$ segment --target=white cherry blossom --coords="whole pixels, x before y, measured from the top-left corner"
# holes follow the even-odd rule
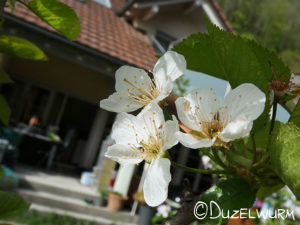
[[[143,186],[144,198],[147,204],[151,206],[156,206],[164,202],[167,197],[169,181],[171,181],[170,166],[170,160],[167,158],[163,158],[165,150],[169,149],[178,143],[177,139],[175,137],[175,133],[179,130],[178,123],[175,117],[173,121],[169,120],[165,122],[162,110],[156,103],[149,103],[136,117],[130,114],[124,113],[119,114],[113,126],[112,133],[112,138],[115,140],[116,144],[109,147],[105,155],[107,157],[118,162],[122,165],[137,164],[145,160],[150,163]]]
[[[252,84],[243,84],[228,92],[222,104],[220,104],[212,89],[198,89],[193,91],[186,96],[178,98],[175,102],[179,119],[183,124],[187,133],[179,132],[181,131],[176,132],[177,139],[184,145],[190,148],[215,147],[224,146],[226,142],[241,138],[248,136],[252,128],[253,122],[263,112],[266,99],[265,94]]]
[[[168,51],[158,60],[154,67],[153,72],[149,74],[144,70],[129,66],[123,66],[116,71],[116,92],[109,96],[109,98],[100,101],[100,107],[106,110],[114,112],[129,112],[134,111],[147,105],[153,101],[158,102],[167,97],[171,92],[173,88],[173,82],[185,72],[186,68],[186,62],[184,56],[172,51]]]

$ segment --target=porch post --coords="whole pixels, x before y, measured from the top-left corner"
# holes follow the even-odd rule
[[[85,149],[82,150],[83,152],[82,160],[80,164],[81,167],[88,169],[92,168],[93,164],[95,161],[100,147],[100,143],[105,127],[109,114],[110,113],[104,110],[100,109],[99,109],[96,114],[89,135],[86,145]]]
[[[181,164],[186,165],[190,151],[191,150],[183,146],[180,146],[180,150],[177,152],[180,154],[178,154],[176,162],[180,163]],[[183,177],[184,175],[184,171],[180,169],[176,168],[175,167],[174,175],[172,180],[172,184],[176,185],[180,185],[182,182]]]

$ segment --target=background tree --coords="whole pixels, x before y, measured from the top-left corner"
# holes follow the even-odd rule
[[[260,43],[266,47],[272,49],[278,53],[281,57],[290,67],[294,71],[300,71],[300,65],[299,61],[300,57],[300,44],[299,40],[300,30],[300,1],[296,0],[219,0],[219,2],[223,8],[234,28],[239,34],[245,37],[256,39]]]

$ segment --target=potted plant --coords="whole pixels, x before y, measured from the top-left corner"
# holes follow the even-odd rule
[[[133,198],[135,200],[139,202],[140,203],[139,212],[139,225],[151,225],[152,223],[152,217],[154,216],[155,212],[154,208],[150,207],[145,203],[143,191],[142,190],[134,193]]]
[[[106,205],[107,203],[108,195],[107,190],[100,190],[100,193],[99,198],[96,199],[95,204],[96,205],[102,207]]]
[[[108,193],[108,201],[107,208],[109,211],[116,212],[120,210],[123,205],[123,203],[129,198],[125,196],[122,196],[122,194],[118,192],[113,191]]]

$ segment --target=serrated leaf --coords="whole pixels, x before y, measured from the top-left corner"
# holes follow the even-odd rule
[[[281,179],[286,183],[296,196],[299,201],[300,199],[300,138],[300,128],[290,122],[286,124],[279,123],[275,126],[275,130],[273,131],[269,148],[272,166],[274,170]]]
[[[2,69],[0,69],[0,84],[3,83],[12,83],[13,82],[10,78],[8,74]]]
[[[11,111],[9,106],[5,99],[1,94],[0,97],[0,121],[6,125],[7,127],[10,116],[11,112]]]
[[[253,192],[251,187],[249,183],[243,179],[237,178],[233,178],[221,182],[212,187],[207,191],[200,197],[200,201],[204,202],[209,207],[207,215],[202,221],[206,224],[217,224],[220,222],[219,219],[210,219],[210,217],[218,216],[219,212],[218,208],[214,205],[210,209],[210,202],[213,201],[217,203],[220,208],[224,212],[224,216],[227,216],[227,212],[229,211],[231,216],[233,214],[233,210],[239,210],[242,208],[251,208],[255,200],[255,192]],[[198,215],[200,215],[206,211],[205,207],[201,208],[200,206],[197,211]],[[212,210],[212,214],[210,214],[210,210]]]
[[[4,218],[8,216],[16,215],[17,214],[25,211],[29,209],[30,204],[26,203],[24,199],[20,196],[16,194],[8,192],[0,191],[0,218]]]
[[[80,31],[80,23],[78,18],[76,14],[71,7],[67,5],[56,0],[33,0],[28,4],[28,8],[41,18],[44,21],[55,29],[66,37],[71,40],[76,40],[79,35]]]
[[[37,46],[30,42],[24,39],[18,37],[12,36],[1,35],[0,38],[0,52],[3,53],[21,58],[36,60],[46,60],[47,58],[43,51],[37,47]]]
[[[295,124],[299,127],[300,127],[300,101],[298,101],[298,102],[292,113],[290,118],[289,121],[294,123]]]

